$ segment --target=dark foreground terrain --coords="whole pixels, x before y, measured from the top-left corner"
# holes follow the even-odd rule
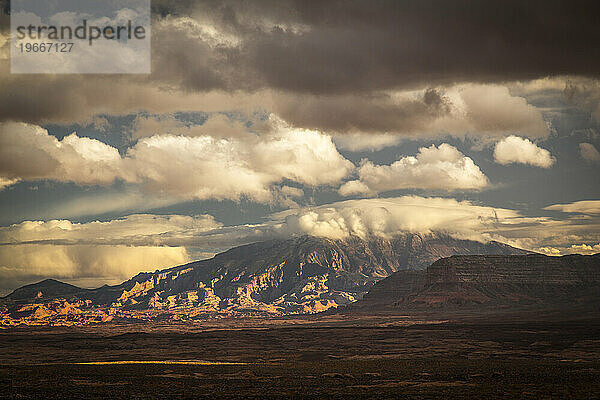
[[[600,319],[592,317],[567,321],[521,322],[518,317],[426,323],[415,323],[416,317],[383,316],[366,318],[331,316],[312,320],[231,321],[225,320],[192,325],[109,325],[91,328],[44,328],[21,330],[11,329],[0,332],[0,397],[9,398],[222,398],[249,397],[260,398],[305,397],[341,398],[600,398]]]

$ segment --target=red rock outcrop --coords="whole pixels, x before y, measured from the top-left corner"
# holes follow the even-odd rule
[[[364,296],[363,300],[351,306],[350,310],[376,310],[393,309],[397,310],[422,309],[465,309],[483,307],[512,306],[536,306],[545,307],[575,304],[585,304],[600,309],[600,254],[592,256],[574,255],[559,257],[536,255],[512,255],[508,256],[488,255],[454,256],[438,260],[424,271],[400,271],[379,282]]]

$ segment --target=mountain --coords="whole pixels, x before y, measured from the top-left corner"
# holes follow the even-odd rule
[[[551,257],[538,254],[528,255],[460,255],[439,259],[424,271],[399,271],[375,284],[362,300],[349,306],[347,310],[361,312],[423,310],[466,310],[487,309],[501,307],[551,307],[588,306],[600,311],[600,253],[592,256],[570,255],[559,257]]]
[[[58,296],[68,296],[80,292],[82,289],[76,286],[61,282],[54,279],[47,279],[35,284],[26,285],[13,291],[7,298],[8,298],[14,301],[31,301],[32,299],[51,298]]]
[[[4,320],[27,321],[28,316],[37,313],[45,317],[50,315],[63,322],[67,317],[74,321],[107,321],[115,317],[144,319],[161,317],[186,319],[209,315],[277,315],[318,312],[357,301],[378,281],[400,270],[425,268],[435,260],[455,254],[524,254],[528,252],[497,242],[482,243],[466,240],[460,240],[439,234],[421,235],[407,233],[392,239],[372,238],[365,240],[353,236],[345,240],[333,240],[308,236],[297,237],[285,240],[273,240],[237,247],[208,259],[150,273],[140,273],[122,284],[94,289],[82,289],[56,281],[48,280],[21,288],[2,299]]]

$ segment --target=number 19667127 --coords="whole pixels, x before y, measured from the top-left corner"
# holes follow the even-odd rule
[[[37,53],[51,52],[68,53],[72,50],[74,43],[70,42],[69,43],[61,42],[62,43],[54,42],[43,42],[41,43],[20,43],[19,46],[21,53],[25,52],[30,53],[30,52]]]

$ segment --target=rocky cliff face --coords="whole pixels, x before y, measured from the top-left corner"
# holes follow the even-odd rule
[[[536,254],[503,256],[487,255],[454,256],[438,260],[424,271],[400,271],[379,282],[364,296],[363,300],[353,305],[351,310],[381,310],[467,308],[528,305],[546,306],[585,303],[600,310],[600,254],[592,256],[572,255],[560,257],[550,257]]]
[[[444,235],[427,235],[406,234],[390,240],[375,238],[365,240],[355,237],[344,240],[332,240],[306,236],[283,240],[274,240],[237,247],[209,259],[151,273],[141,273],[120,285],[89,290],[81,289],[55,281],[47,281],[19,289],[3,300],[5,321],[11,318],[26,322],[30,315],[45,316],[32,321],[52,321],[55,315],[61,321],[108,321],[114,316],[128,318],[155,318],[159,316],[180,319],[186,319],[209,315],[227,315],[313,313],[348,304],[360,299],[376,282],[400,270],[424,268],[437,259],[456,254],[522,254],[527,252],[494,242],[484,244],[471,241],[453,239]]]

